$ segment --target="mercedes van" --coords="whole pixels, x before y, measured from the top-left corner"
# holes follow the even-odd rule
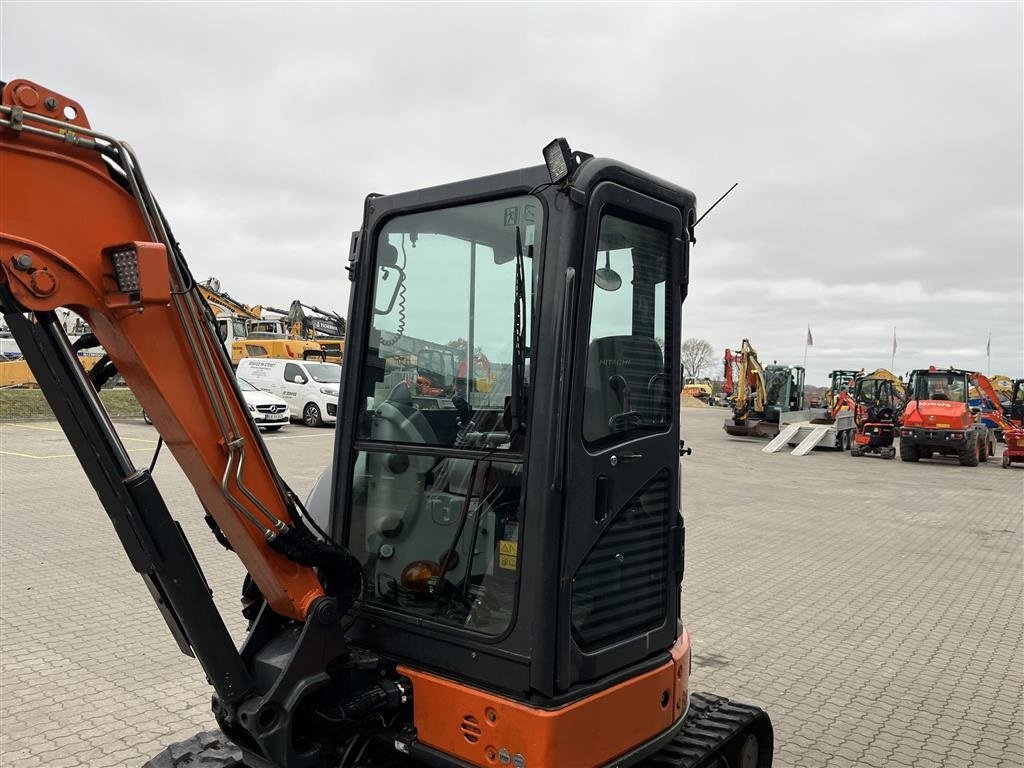
[[[244,358],[239,361],[237,375],[262,390],[278,396],[288,403],[292,415],[308,426],[315,427],[336,422],[341,366],[337,364],[309,360],[260,358]]]

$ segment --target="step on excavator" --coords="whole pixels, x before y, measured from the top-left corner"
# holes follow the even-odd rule
[[[0,122],[0,301],[4,314],[133,565],[146,583],[182,652],[196,657],[211,685],[216,722],[252,768],[381,768],[394,766],[551,768],[640,765],[649,768],[769,767],[774,743],[770,720],[761,709],[690,690],[691,641],[679,617],[685,531],[680,511],[679,340],[696,216],[693,193],[625,164],[572,151],[562,138],[544,148],[542,165],[411,192],[366,197],[363,223],[351,242],[349,327],[334,462],[304,505],[280,476],[243,403],[214,319],[129,145],[90,128],[81,104],[31,81],[4,84]],[[197,493],[213,534],[239,557],[248,573],[243,594],[250,627],[241,648],[235,647],[181,527],[172,519],[150,470],[134,465],[69,345],[55,312],[60,306],[81,313],[133,391]],[[498,375],[490,392],[468,392],[463,409],[416,409],[405,381],[386,387],[388,344],[404,333],[443,344],[456,337],[487,344]]]

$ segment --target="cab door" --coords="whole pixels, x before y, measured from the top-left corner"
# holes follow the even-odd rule
[[[679,585],[682,568],[682,526],[679,510],[679,360],[681,300],[688,250],[683,235],[684,213],[677,207],[608,181],[594,188],[588,214],[578,302],[566,475],[559,617],[558,686],[563,689],[645,662],[671,646],[679,630]]]
[[[278,383],[280,389],[278,393],[288,404],[292,412],[301,414],[305,404],[305,396],[308,380],[307,372],[300,366],[294,363],[286,363],[283,368],[283,380]]]

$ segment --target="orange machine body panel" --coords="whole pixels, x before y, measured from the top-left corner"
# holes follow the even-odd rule
[[[524,764],[528,768],[581,768],[614,764],[614,760],[664,733],[683,717],[688,699],[690,640],[685,629],[671,650],[671,660],[653,670],[565,706],[551,710],[539,709],[423,671],[400,666],[398,670],[413,682],[414,720],[418,739],[422,744],[481,767]]]
[[[970,427],[973,420],[966,403],[955,401],[925,400],[911,400],[906,407],[901,422],[902,426],[933,429],[955,429],[962,430]]]
[[[228,406],[238,429],[230,438],[247,446],[246,463],[224,480],[229,454],[203,386],[185,330],[171,300],[171,270],[165,245],[152,242],[135,199],[114,181],[97,152],[29,133],[0,129],[0,279],[25,309],[44,312],[65,306],[84,317],[192,483],[204,507],[212,515],[275,612],[303,620],[313,602],[324,594],[315,571],[270,549],[263,532],[231,507],[222,492],[222,481],[239,497],[242,486],[281,520],[290,518],[270,460],[242,403],[233,401]],[[80,104],[23,79],[8,83],[3,92],[4,103],[29,109],[50,102],[54,117],[67,116],[66,134],[89,126]],[[118,291],[108,250],[129,243],[137,250],[141,284],[140,297],[135,303]],[[229,366],[216,367],[215,377],[223,387],[231,387]],[[209,347],[221,344],[212,329],[204,329]],[[31,269],[17,269],[18,259],[29,259]]]

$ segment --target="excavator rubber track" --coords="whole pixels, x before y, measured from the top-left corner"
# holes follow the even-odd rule
[[[723,425],[724,431],[731,436],[744,437],[766,437],[770,438],[776,436],[779,432],[779,423],[758,419],[748,419],[739,423],[734,419],[727,419]]]
[[[734,702],[726,698],[704,693],[692,693],[690,699],[690,708],[683,726],[673,741],[639,764],[639,768],[752,768],[768,764],[773,750],[773,730],[767,714],[758,707]],[[756,758],[753,762],[743,760],[743,748],[747,738],[752,735],[757,739]]]
[[[690,699],[690,708],[682,728],[674,739],[657,752],[637,764],[635,768],[755,768],[767,764],[773,750],[773,730],[767,714],[758,707],[734,702],[727,698],[704,693],[692,693]],[[245,768],[240,751],[218,731],[207,731],[168,747],[145,764],[142,768]],[[742,748],[750,734],[757,738],[756,761],[743,763]],[[402,760],[401,764],[410,768],[420,768],[420,763]],[[359,764],[368,768],[373,764]]]

